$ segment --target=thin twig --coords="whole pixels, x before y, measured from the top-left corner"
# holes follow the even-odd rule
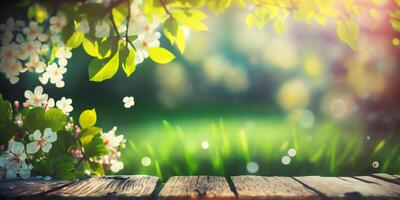
[[[118,33],[118,29],[115,22],[112,12],[111,11],[111,16],[110,16],[112,23],[114,29],[116,33],[118,38],[121,40],[123,40],[123,39],[119,32]],[[125,41],[128,43],[133,47],[135,46],[128,40]]]
[[[128,12],[127,21],[126,32],[125,36],[126,42],[126,47],[128,46],[129,40],[128,32],[129,30],[129,25],[130,21],[131,11],[129,0],[126,0],[126,2],[128,6]]]
[[[168,13],[169,17],[174,18],[170,12],[167,8],[165,2],[166,4],[165,0],[159,0],[160,3],[162,7],[166,13],[167,15]]]

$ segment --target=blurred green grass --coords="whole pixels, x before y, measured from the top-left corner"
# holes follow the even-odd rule
[[[400,147],[395,136],[388,135],[384,138],[376,138],[372,136],[368,140],[362,130],[344,128],[330,121],[322,122],[310,129],[304,129],[289,124],[283,119],[279,117],[266,118],[257,116],[252,118],[234,117],[228,117],[219,119],[211,118],[178,118],[171,123],[167,121],[145,121],[132,127],[124,133],[127,139],[127,147],[122,156],[125,167],[119,174],[145,174],[159,176],[164,181],[171,176],[182,175],[214,175],[225,176],[249,174],[245,166],[250,162],[256,162],[260,169],[254,174],[261,175],[346,175],[368,174],[379,172],[400,173]],[[289,148],[294,148],[297,152],[296,156],[292,157],[289,165],[283,165],[281,161],[282,157],[288,154]],[[142,165],[142,160],[146,156],[152,160],[149,166]],[[203,149],[201,145],[204,140],[209,143],[208,149]],[[376,161],[380,164],[376,169],[371,164]]]

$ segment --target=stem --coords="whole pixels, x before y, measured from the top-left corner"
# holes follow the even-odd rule
[[[173,18],[172,14],[170,13],[166,6],[166,0],[159,0],[160,3],[162,7],[166,13],[167,15],[168,13],[169,17]]]
[[[121,40],[123,40],[123,39],[119,32],[118,33],[118,29],[115,22],[112,12],[111,11],[111,16],[110,16],[112,23],[114,29],[116,33],[118,38]],[[125,41],[128,43],[134,48],[134,45],[128,40]]]
[[[126,41],[126,47],[128,46],[129,40],[128,34],[129,28],[130,19],[131,11],[130,4],[129,0],[126,0],[126,1],[128,8],[127,24],[125,37]]]

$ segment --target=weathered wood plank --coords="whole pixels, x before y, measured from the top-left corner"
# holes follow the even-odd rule
[[[392,175],[398,178],[400,178],[400,175]]]
[[[389,182],[379,179],[369,176],[356,176],[355,178],[365,181],[369,183],[378,185],[382,187],[382,189],[388,190],[396,194],[400,199],[400,185],[393,183]]]
[[[30,178],[32,179],[22,180],[21,179],[15,180],[4,180],[0,181],[0,199],[14,199],[18,198],[21,199],[27,198],[31,196],[37,195],[54,190],[58,189],[71,183],[73,183],[68,181],[52,180],[47,181]]]
[[[235,187],[239,200],[259,200],[278,199],[301,200],[316,200],[321,198],[316,193],[309,189],[304,186],[297,181],[290,177],[272,177],[250,176],[235,176],[231,177]]]
[[[297,180],[319,192],[325,197],[333,199],[398,199],[397,195],[391,191],[383,188],[376,184],[369,183],[358,180],[353,178],[345,177],[329,177],[309,176],[304,177],[295,177]]]
[[[206,176],[176,176],[170,178],[166,183],[160,192],[158,196],[158,200],[193,200],[197,199],[206,200],[216,199],[221,200],[226,200],[235,199],[235,194],[231,190],[228,183],[224,177]]]
[[[383,173],[376,173],[371,176],[377,177],[382,179],[387,180],[391,182],[394,182],[400,184],[400,177],[398,177],[391,175]]]
[[[46,194],[42,196],[42,198],[53,199],[78,199],[80,198],[89,199],[148,199],[152,196],[155,189],[158,183],[158,177],[148,176],[105,176],[103,177],[93,177],[67,186],[55,191]]]

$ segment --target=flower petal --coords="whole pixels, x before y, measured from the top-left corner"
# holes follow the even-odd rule
[[[41,138],[41,134],[40,130],[35,130],[33,134],[29,135],[29,139],[32,141],[35,141]]]
[[[13,141],[10,141],[11,144],[10,151],[15,154],[19,155],[23,153],[24,151],[24,145],[22,143]]]
[[[24,93],[25,98],[30,99],[34,98],[33,97],[33,93],[29,90],[26,90]]]
[[[17,175],[16,171],[12,170],[6,170],[6,179],[16,179],[16,175]]]
[[[29,154],[33,154],[37,152],[38,152],[38,151],[40,147],[35,143],[37,142],[30,142],[32,143],[28,143],[26,149],[27,147],[27,153]]]
[[[47,153],[48,152],[50,152],[48,151],[52,148],[52,144],[48,142],[46,142],[42,149],[43,151]]]
[[[37,95],[41,95],[43,92],[43,87],[39,86],[37,86],[34,90],[34,94]]]
[[[57,136],[56,132],[53,132],[50,128],[46,128],[44,131],[44,135],[43,138],[48,142],[53,142],[57,140]]]

